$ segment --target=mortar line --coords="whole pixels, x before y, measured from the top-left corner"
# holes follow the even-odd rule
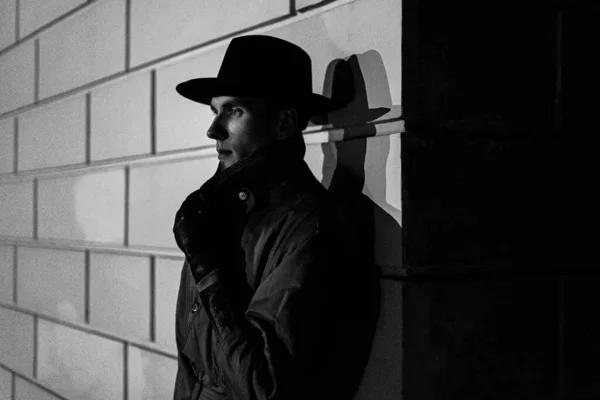
[[[39,350],[38,341],[38,317],[34,315],[33,340],[33,377],[37,379],[38,359],[38,348]]]
[[[38,223],[39,211],[38,206],[39,208],[38,200],[39,184],[39,180],[37,177],[33,179],[33,239],[36,240],[38,239]]]
[[[105,245],[94,242],[89,242],[73,240],[58,240],[40,239],[36,241],[30,238],[26,239],[0,236],[0,245],[9,246],[15,246],[30,248],[57,250],[75,251],[82,252],[87,249],[92,253],[109,254],[131,256],[137,256],[148,257],[152,255],[162,258],[167,258],[182,261],[184,260],[184,256],[178,248],[162,247],[158,246],[136,245],[125,247],[122,245]]]
[[[156,342],[156,309],[155,311],[156,303],[156,258],[154,255],[150,257],[150,321],[150,342]]]
[[[13,247],[13,301],[16,305],[18,301],[17,291],[18,287],[18,245],[15,244]]]
[[[151,70],[151,78],[150,91],[151,89],[150,98],[150,124],[151,144],[151,148],[150,150],[152,155],[156,155],[157,151],[157,140],[156,121],[157,115],[156,110],[157,106],[156,85],[156,69]]]
[[[253,33],[262,34],[266,31],[274,31],[290,24],[292,24],[350,3],[356,0],[336,0],[338,1],[324,4],[317,10],[294,15],[289,14],[274,18],[249,27],[208,40],[180,50],[136,65],[128,70],[115,73],[47,97],[40,101],[46,104],[67,97],[77,94],[91,87],[97,87],[117,79],[124,77],[130,73],[137,72],[148,69],[154,66],[159,66],[168,65],[167,62],[172,62],[182,57],[186,57],[191,53],[202,50],[207,52],[222,45],[222,43],[236,36]],[[0,118],[28,111],[35,104],[29,104],[0,114]],[[9,49],[6,48],[0,51],[0,55]]]
[[[20,32],[20,0],[15,0],[15,42],[16,44],[19,40]]]
[[[23,43],[34,38],[43,32],[48,30],[60,23],[60,22],[69,18],[86,8],[87,3],[92,3],[99,0],[88,0],[88,2],[75,7],[61,15],[28,33],[22,37],[17,37],[17,40],[13,43],[0,50],[0,56],[7,52],[8,52],[17,47]],[[20,19],[20,1],[16,0],[19,7],[17,7],[16,18]],[[20,23],[15,24],[15,32],[18,24],[18,35],[21,36]]]
[[[0,174],[0,184],[27,182],[31,181],[36,176],[43,180],[48,179],[80,176],[85,174],[106,171],[113,171],[124,168],[125,164],[135,168],[146,166],[153,166],[199,159],[215,158],[214,145],[202,145],[194,147],[161,151],[154,155],[147,154],[117,157],[110,159],[92,161],[89,165],[82,163],[19,171],[19,175],[11,174]],[[341,142],[341,138],[337,137],[327,138],[326,134],[332,131],[332,127],[327,127],[305,132],[306,147]],[[368,127],[398,123],[402,124],[396,129],[386,132],[378,133],[376,137],[394,136],[406,133],[400,117],[388,120],[379,121],[370,125]],[[353,140],[364,140],[367,136],[362,133],[356,137],[342,140],[346,142]]]
[[[176,354],[173,354],[171,349],[167,349],[156,344],[130,335],[126,337],[120,334],[107,330],[80,322],[76,322],[62,319],[48,313],[41,312],[25,307],[4,302],[0,302],[0,309],[6,309],[16,311],[31,316],[35,316],[42,320],[56,324],[89,334],[107,339],[121,344],[125,343],[136,348],[158,355],[173,359],[177,358]]]
[[[13,173],[17,173],[18,171],[18,160],[19,132],[19,121],[18,117],[14,117],[13,130],[13,152],[14,156],[13,161]]]
[[[90,302],[91,296],[90,292],[91,272],[91,257],[89,249],[86,249],[84,253],[85,254],[84,263],[84,322],[88,325],[90,322]]]
[[[225,40],[231,37],[251,31],[257,30],[260,35],[265,28],[274,25],[273,29],[276,30],[281,27],[280,23],[285,22],[290,19],[294,19],[290,23],[300,20],[306,19],[344,5],[352,3],[357,0],[337,0],[333,1],[321,2],[317,8],[308,7],[304,9],[302,14],[310,14],[305,16],[299,13],[280,16],[268,21],[263,22],[251,27],[245,28],[241,31],[231,33],[219,38]],[[75,7],[63,14],[41,26],[24,36],[19,40],[0,50],[0,55],[10,51],[26,41],[32,39],[45,31],[49,30],[61,22],[72,17],[79,12],[84,12],[84,9],[99,0],[88,0]],[[195,45],[188,50],[192,51],[202,46],[212,44],[212,41],[204,44]],[[180,55],[180,51],[176,54]]]
[[[91,92],[87,92],[85,99],[85,141],[86,139],[85,147],[86,145],[85,152],[86,152],[85,157],[85,163],[89,165],[91,162],[91,130],[92,126],[91,115]]]
[[[131,20],[131,0],[126,0],[125,9],[125,71],[129,73],[131,62]]]
[[[138,72],[156,66],[168,65],[167,62],[173,62],[182,57],[186,57],[191,53],[202,50],[207,52],[222,45],[222,43],[236,36],[247,34],[263,34],[270,31],[275,31],[288,25],[305,20],[351,3],[357,0],[338,0],[324,3],[317,8],[300,13],[283,15],[240,30],[223,35],[169,54],[164,55],[137,65],[127,71],[118,72],[47,97],[41,100],[39,104],[29,104],[0,114],[0,118],[6,117],[22,113],[41,105],[50,103],[77,94],[92,87],[96,87],[125,76],[132,72]],[[23,41],[31,39],[63,20],[78,12],[89,4],[97,2],[99,0],[90,0],[73,9],[24,37],[20,42],[8,46],[0,51],[0,55],[11,50]]]
[[[128,344],[124,342],[123,347],[123,400],[128,400]]]
[[[40,51],[39,38],[36,38],[34,42],[34,104],[37,104],[39,101],[40,67]]]
[[[13,370],[4,364],[0,363],[0,368],[3,368],[11,373],[13,378],[13,390],[15,393],[13,393],[13,400],[17,399],[16,398],[16,392],[15,386],[16,382],[16,378],[23,380],[46,392],[56,398],[56,400],[68,400],[56,392],[52,389],[48,387],[37,379],[35,379],[27,374]]]
[[[130,168],[127,164],[124,169],[124,175],[125,173],[124,182],[124,239],[123,243],[125,247],[129,246],[129,239],[130,229],[129,224],[130,214],[129,210],[130,206]]]

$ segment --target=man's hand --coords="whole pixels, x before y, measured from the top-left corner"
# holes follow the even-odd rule
[[[240,245],[239,231],[236,227],[240,225],[241,221],[239,221],[240,214],[233,211],[223,200],[218,198],[204,187],[188,195],[176,215],[173,230],[176,242],[185,255],[193,275],[197,282],[204,276],[212,270],[230,262],[239,249]]]

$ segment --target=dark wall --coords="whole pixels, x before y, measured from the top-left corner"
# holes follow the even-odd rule
[[[600,399],[599,334],[592,314],[598,299],[595,260],[598,237],[597,153],[598,141],[596,114],[600,108],[597,45],[600,36],[597,24],[600,9],[592,2],[551,2],[407,0],[403,2],[403,104],[408,131],[402,138],[403,220],[403,399]]]

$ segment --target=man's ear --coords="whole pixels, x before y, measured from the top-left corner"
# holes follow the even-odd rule
[[[277,118],[276,133],[278,140],[284,139],[291,136],[295,134],[298,128],[299,120],[299,116],[298,111],[294,108],[286,108],[278,112]]]

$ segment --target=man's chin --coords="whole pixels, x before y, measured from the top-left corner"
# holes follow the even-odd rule
[[[221,160],[219,160],[219,162],[218,171],[222,171],[229,168],[235,164],[235,160],[223,159]]]

